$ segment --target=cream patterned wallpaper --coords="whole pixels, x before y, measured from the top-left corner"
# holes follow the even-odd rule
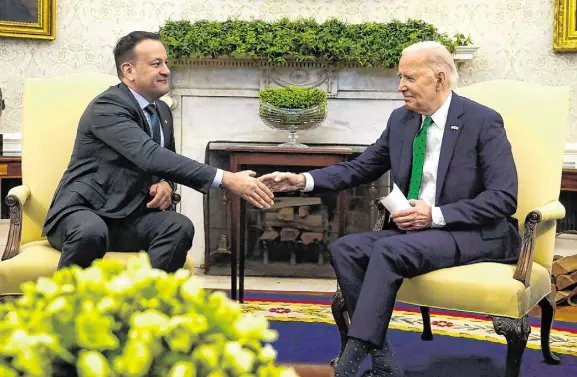
[[[76,72],[95,72],[114,73],[112,48],[118,37],[133,30],[156,30],[166,19],[209,19],[224,20],[230,16],[244,18],[253,17],[270,20],[285,16],[292,17],[314,17],[321,21],[330,17],[337,17],[349,22],[402,20],[417,18],[430,22],[445,32],[470,34],[479,48],[476,58],[462,67],[460,85],[498,78],[517,79],[549,85],[570,85],[574,89],[567,142],[577,142],[577,54],[556,55],[552,51],[552,27],[553,7],[552,0],[244,0],[57,0],[57,38],[53,42],[9,39],[0,39],[0,86],[5,92],[7,108],[0,121],[0,132],[18,132],[20,127],[23,81],[25,77],[58,75]]]

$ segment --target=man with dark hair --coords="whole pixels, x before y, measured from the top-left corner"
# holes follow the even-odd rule
[[[57,189],[46,219],[43,232],[52,246],[62,252],[58,268],[74,265],[88,267],[96,258],[102,258],[108,250],[121,251],[147,250],[153,267],[172,272],[183,266],[194,235],[193,225],[187,217],[173,211],[165,211],[171,207],[176,183],[183,184],[205,194],[210,187],[223,187],[245,199],[258,208],[268,208],[272,203],[273,194],[266,186],[255,178],[252,171],[230,173],[176,154],[171,111],[160,98],[169,91],[169,73],[166,51],[157,34],[135,31],[121,38],[114,49],[116,67],[121,83],[111,87],[96,97],[88,106],[80,119],[74,147],[70,162]]]

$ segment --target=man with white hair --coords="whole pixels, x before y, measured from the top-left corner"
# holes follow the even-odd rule
[[[516,211],[518,185],[516,168],[501,116],[495,111],[452,92],[458,76],[451,54],[445,47],[435,42],[422,42],[408,47],[403,51],[398,67],[399,85],[397,90],[403,94],[405,105],[393,111],[381,136],[356,159],[300,174],[275,172],[258,178],[274,191],[302,190],[318,193],[341,190],[372,182],[389,170],[393,180],[410,201],[412,208],[391,213],[391,221],[383,231],[344,235],[329,246],[331,259],[351,320],[346,347],[336,367],[335,377],[354,377],[362,361],[368,354],[372,354],[372,369],[365,374],[371,376],[401,376],[403,372],[396,362],[386,336],[397,293],[404,278],[409,278],[443,268],[485,261],[514,262],[518,259],[521,242],[513,215]]]

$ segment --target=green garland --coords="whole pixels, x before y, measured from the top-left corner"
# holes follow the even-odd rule
[[[320,24],[312,19],[291,20],[284,18],[273,22],[258,20],[196,21],[169,21],[159,29],[161,38],[167,49],[169,57],[177,61],[182,60],[214,58],[224,57],[231,58],[258,59],[273,63],[283,63],[287,60],[325,62],[329,64],[354,63],[366,67],[381,66],[387,68],[396,67],[402,51],[406,46],[420,41],[433,40],[440,42],[453,52],[456,46],[471,44],[470,38],[458,33],[452,38],[444,33],[440,33],[435,26],[420,20],[396,21],[385,23],[370,22],[358,24],[349,24],[336,19],[330,19]]]

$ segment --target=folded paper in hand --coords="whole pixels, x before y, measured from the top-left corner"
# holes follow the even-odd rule
[[[392,213],[396,211],[410,209],[412,207],[400,189],[394,183],[393,189],[388,195],[380,199],[381,202],[390,213]]]

